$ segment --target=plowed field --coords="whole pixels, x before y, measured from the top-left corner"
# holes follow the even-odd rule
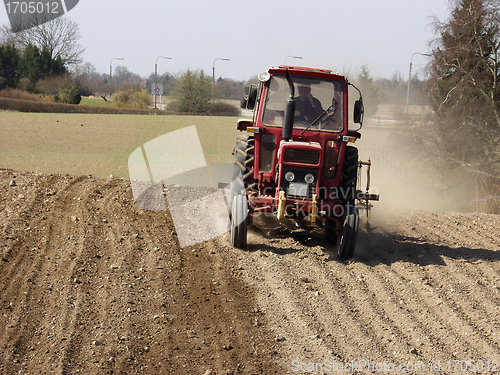
[[[355,258],[341,263],[330,246],[326,246],[315,234],[271,221],[257,220],[257,227],[249,234],[249,247],[246,251],[230,248],[227,234],[191,247],[180,248],[169,212],[142,211],[133,204],[131,187],[127,179],[41,174],[0,169],[0,373],[69,374],[256,374],[310,372],[327,373],[342,369],[357,373],[391,371],[417,373],[454,373],[494,373],[500,370],[500,262],[499,217],[494,215],[411,211],[398,211],[371,223],[378,229],[360,232]]]

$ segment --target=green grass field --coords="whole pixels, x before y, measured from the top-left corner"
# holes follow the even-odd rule
[[[0,168],[7,168],[22,171],[32,171],[44,173],[55,173],[75,175],[89,175],[104,177],[111,175],[128,178],[128,157],[137,147],[161,135],[195,124],[207,163],[232,163],[232,152],[236,138],[240,132],[236,130],[237,117],[171,116],[71,114],[43,114],[0,111]]]

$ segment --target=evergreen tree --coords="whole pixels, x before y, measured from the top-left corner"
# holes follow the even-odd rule
[[[19,64],[19,72],[20,78],[24,78],[28,79],[31,83],[30,90],[33,91],[35,83],[42,77],[40,57],[40,52],[37,46],[28,45],[25,49]]]
[[[380,103],[378,90],[374,84],[374,79],[370,76],[370,72],[367,66],[363,65],[357,79],[358,88],[362,91],[363,99],[365,110],[365,115],[368,117],[374,116],[378,109]]]
[[[57,76],[65,73],[66,71],[63,61],[60,57],[52,58],[50,52],[44,49],[41,52],[37,46],[28,45],[24,51],[23,55],[19,63],[19,74],[20,78],[27,78],[31,82],[30,89],[33,92],[37,82],[41,79],[53,76]]]
[[[196,113],[205,112],[208,110],[211,97],[211,80],[209,76],[205,75],[204,71],[195,71],[188,69],[179,76],[176,80],[176,87],[174,90],[174,95],[179,99],[179,111],[184,112],[191,112]]]
[[[3,46],[0,46],[0,89],[7,87],[15,88],[17,85],[19,80],[19,76],[18,69],[20,58],[18,50],[12,45],[7,45]]]
[[[51,53],[47,49],[43,49],[40,53],[40,62],[41,66],[42,78],[53,76],[58,76],[64,74],[66,71],[63,60],[59,55],[53,59]]]
[[[211,100],[212,91],[211,78],[205,74],[202,69],[198,74],[196,82],[196,95],[198,99],[199,106],[200,112],[205,112],[208,108],[209,104]]]

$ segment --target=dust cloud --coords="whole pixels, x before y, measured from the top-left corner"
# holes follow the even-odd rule
[[[361,132],[363,137],[354,144],[359,150],[359,158],[364,161],[371,160],[370,187],[371,193],[380,195],[380,202],[373,202],[371,218],[379,223],[404,211],[456,211],[463,210],[465,200],[469,198],[470,194],[462,189],[449,189],[449,181],[445,181],[429,161],[429,156],[426,151],[415,146],[418,138],[427,136],[425,128],[430,127],[428,107],[414,107],[411,119],[406,118],[401,106],[388,106],[381,105],[375,118],[367,118]],[[367,174],[365,165],[362,169],[361,182],[357,187],[366,190]],[[420,130],[414,130],[416,125]]]

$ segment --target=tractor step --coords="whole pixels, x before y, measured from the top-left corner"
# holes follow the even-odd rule
[[[379,195],[377,194],[371,194],[360,191],[357,191],[356,196],[357,199],[360,200],[372,200],[379,201]]]

